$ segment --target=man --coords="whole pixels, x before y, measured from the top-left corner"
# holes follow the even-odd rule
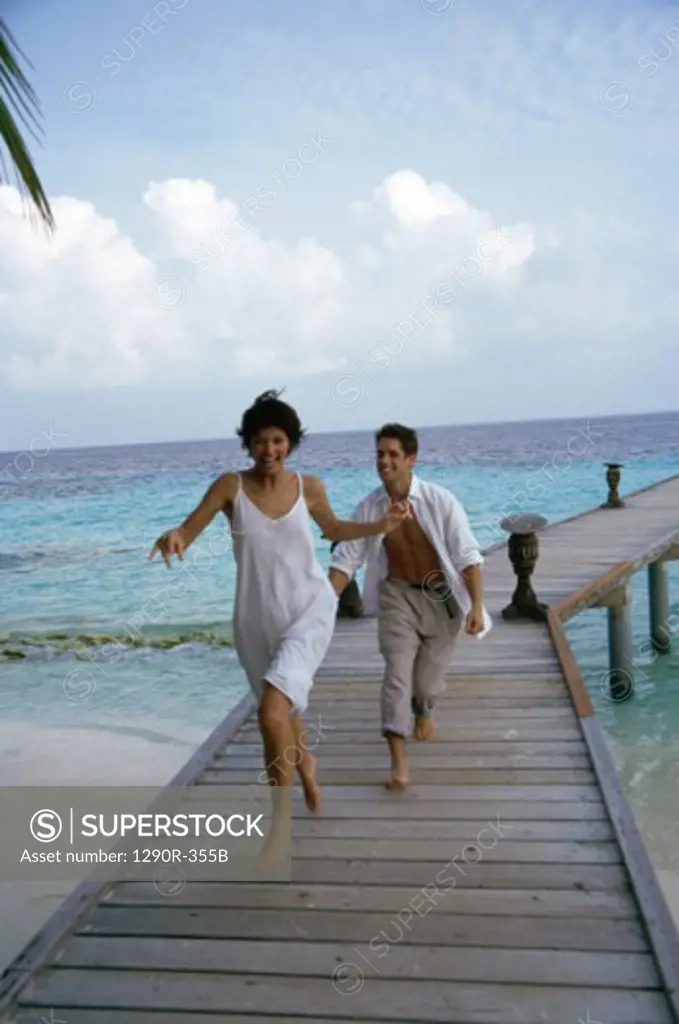
[[[337,613],[337,618],[360,618],[364,615],[363,608],[363,603],[359,588],[355,579],[352,579],[339,595],[339,599]],[[330,553],[332,554],[339,543],[334,541],[331,546]]]
[[[331,556],[329,579],[339,596],[360,568],[367,563],[363,594],[365,615],[378,615],[378,639],[385,666],[381,696],[382,733],[387,740],[391,757],[391,775],[385,785],[389,789],[403,789],[410,783],[406,739],[415,715],[415,739],[430,740],[434,734],[432,712],[437,699],[445,688],[445,677],[462,624],[468,634],[481,638],[492,625],[482,600],[482,556],[463,507],[451,492],[416,475],[413,471],[418,452],[417,432],[399,424],[386,424],[376,433],[377,470],[383,484],[364,498],[355,509],[352,517],[360,521],[378,521],[391,502],[408,502],[411,514],[392,533],[339,543]]]

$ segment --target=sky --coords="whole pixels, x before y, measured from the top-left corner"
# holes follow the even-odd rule
[[[227,437],[258,392],[282,387],[310,431],[370,429],[393,418],[416,426],[663,411],[675,408],[679,367],[679,205],[675,200],[678,160],[679,6],[630,0],[590,3],[561,0],[294,0],[254,4],[251,0],[129,0],[93,5],[86,0],[4,0],[3,16],[32,65],[29,75],[41,101],[44,138],[31,149],[57,221],[52,238],[30,215],[11,181],[0,188],[0,450],[18,450],[50,428],[73,446]]]

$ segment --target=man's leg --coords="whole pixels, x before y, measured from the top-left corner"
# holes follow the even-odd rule
[[[414,626],[415,622],[407,588],[388,581],[381,587],[378,626],[379,648],[385,662],[385,666],[381,694],[381,709],[382,733],[387,740],[391,759],[391,775],[385,784],[387,789],[404,789],[409,783],[409,768],[406,749],[406,737],[409,733],[412,719],[411,705],[413,669],[420,642]]]
[[[426,602],[422,615],[423,639],[413,668],[413,688],[412,709],[415,716],[414,737],[419,740],[431,740],[434,736],[433,710],[438,699],[445,689],[445,676],[450,667],[452,657],[462,624],[462,612],[457,608],[455,617],[451,620],[446,604],[432,601],[423,593],[422,600]]]

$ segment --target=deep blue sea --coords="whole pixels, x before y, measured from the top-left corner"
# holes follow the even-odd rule
[[[216,519],[190,551],[182,570],[146,558],[157,534],[180,523],[218,474],[249,465],[236,439],[68,450],[55,447],[0,455],[0,776],[6,784],[113,781],[161,784],[172,775],[245,691],[245,681],[229,641],[235,574],[227,524]],[[420,430],[419,473],[450,488],[463,502],[484,546],[502,538],[487,523],[519,506],[557,520],[598,504],[606,498],[605,461],[622,461],[622,494],[679,472],[679,413],[630,417],[429,428]],[[647,665],[641,659],[633,699],[615,705],[605,699],[598,682],[606,666],[606,623],[604,611],[591,611],[567,628],[645,839],[664,884],[679,883],[679,648]],[[376,485],[373,436],[368,432],[309,435],[289,465],[322,476],[337,514],[348,516],[357,500]],[[642,642],[648,628],[645,577],[641,572],[633,584],[635,640]],[[679,575],[672,569],[673,612],[679,611]],[[317,550],[323,566],[328,564],[329,545],[318,537]]]

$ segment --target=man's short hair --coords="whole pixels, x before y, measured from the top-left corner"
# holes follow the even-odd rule
[[[375,435],[376,445],[383,438],[393,439],[399,441],[406,455],[410,456],[418,454],[419,443],[417,434],[415,430],[398,423],[391,423],[383,425],[376,433]]]

